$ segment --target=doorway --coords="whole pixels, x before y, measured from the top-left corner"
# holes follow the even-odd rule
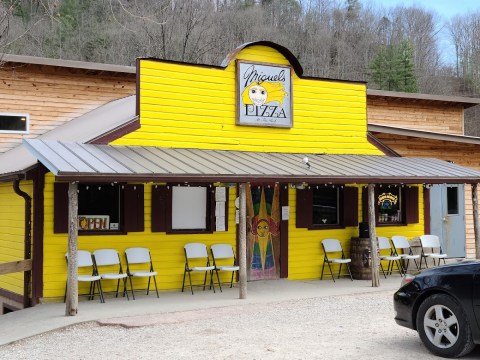
[[[255,280],[276,279],[280,278],[280,215],[280,189],[279,184],[259,185],[247,184],[246,190],[247,222],[247,270],[248,280]]]
[[[465,216],[464,191],[464,185],[451,185],[437,184],[430,187],[430,208],[431,234],[439,236],[443,252],[447,254],[449,258],[462,257],[466,257]]]

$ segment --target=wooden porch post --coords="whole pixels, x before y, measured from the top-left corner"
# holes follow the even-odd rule
[[[247,299],[247,273],[246,236],[246,184],[242,182],[239,186],[240,195],[239,193],[239,268],[240,266],[239,275],[239,280],[240,284],[239,293],[239,299]]]
[[[380,287],[379,266],[379,261],[377,241],[375,222],[376,218],[375,209],[374,184],[368,184],[368,203],[369,225],[369,230],[371,246],[371,263],[372,283],[372,287]]]
[[[472,192],[473,214],[474,227],[475,245],[475,255],[476,259],[480,259],[480,227],[479,218],[478,197],[478,192],[477,190],[478,184],[474,183],[476,184],[472,184]]]
[[[78,311],[78,252],[77,254],[78,246],[78,183],[74,182],[69,184],[68,192],[69,206],[69,221],[68,244],[68,275],[67,282],[66,305],[66,316],[75,316]]]

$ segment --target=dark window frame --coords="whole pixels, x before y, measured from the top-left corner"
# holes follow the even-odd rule
[[[151,223],[151,232],[164,232],[171,235],[180,234],[211,234],[215,232],[215,208],[216,204],[215,197],[215,186],[211,183],[180,184],[176,183],[169,183],[165,185],[156,185],[152,186],[152,200]],[[172,199],[173,187],[177,186],[186,187],[207,187],[206,229],[172,229]],[[228,217],[229,195],[228,187],[226,187],[225,218],[225,231],[228,231]]]
[[[120,217],[119,221],[120,225],[118,230],[79,230],[78,235],[124,235],[130,232],[143,232],[145,228],[144,225],[144,184],[131,184],[119,183],[114,185],[120,187],[119,196]],[[68,183],[55,182],[54,185],[54,233],[68,233]],[[90,186],[111,186],[111,183],[83,183]]]
[[[412,185],[386,184],[382,184],[381,188],[378,184],[375,188],[374,194],[376,199],[378,198],[379,192],[389,185],[399,187],[402,192],[403,203],[402,214],[402,221],[397,223],[382,223],[378,221],[378,206],[375,206],[375,226],[378,227],[407,226],[410,224],[419,223],[419,200],[418,196],[419,192],[418,186]],[[362,191],[362,214],[363,222],[368,222],[368,190],[365,186]]]
[[[306,228],[309,230],[343,229],[347,227],[358,226],[358,188],[341,185],[335,185],[339,190],[338,202],[339,208],[339,224],[328,224],[324,225],[320,224],[316,225],[313,224],[313,191],[318,187],[324,187],[326,184],[315,184],[303,189],[296,189],[296,228]]]

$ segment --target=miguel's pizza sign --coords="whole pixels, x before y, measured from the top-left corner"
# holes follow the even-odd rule
[[[283,127],[292,127],[291,84],[291,71],[289,67],[249,63],[239,61],[237,64],[237,124],[241,125]]]

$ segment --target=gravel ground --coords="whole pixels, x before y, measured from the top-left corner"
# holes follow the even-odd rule
[[[85,323],[50,332],[0,347],[0,359],[133,359],[289,359],[347,359],[366,360],[399,358],[404,359],[420,358],[424,360],[439,358],[430,354],[423,346],[416,332],[399,326],[393,321],[392,293],[388,291],[364,294],[324,297],[255,305],[235,306],[196,311],[179,312],[147,317],[134,317],[121,320],[122,326],[115,325],[115,320]],[[480,359],[480,346],[465,359]]]

